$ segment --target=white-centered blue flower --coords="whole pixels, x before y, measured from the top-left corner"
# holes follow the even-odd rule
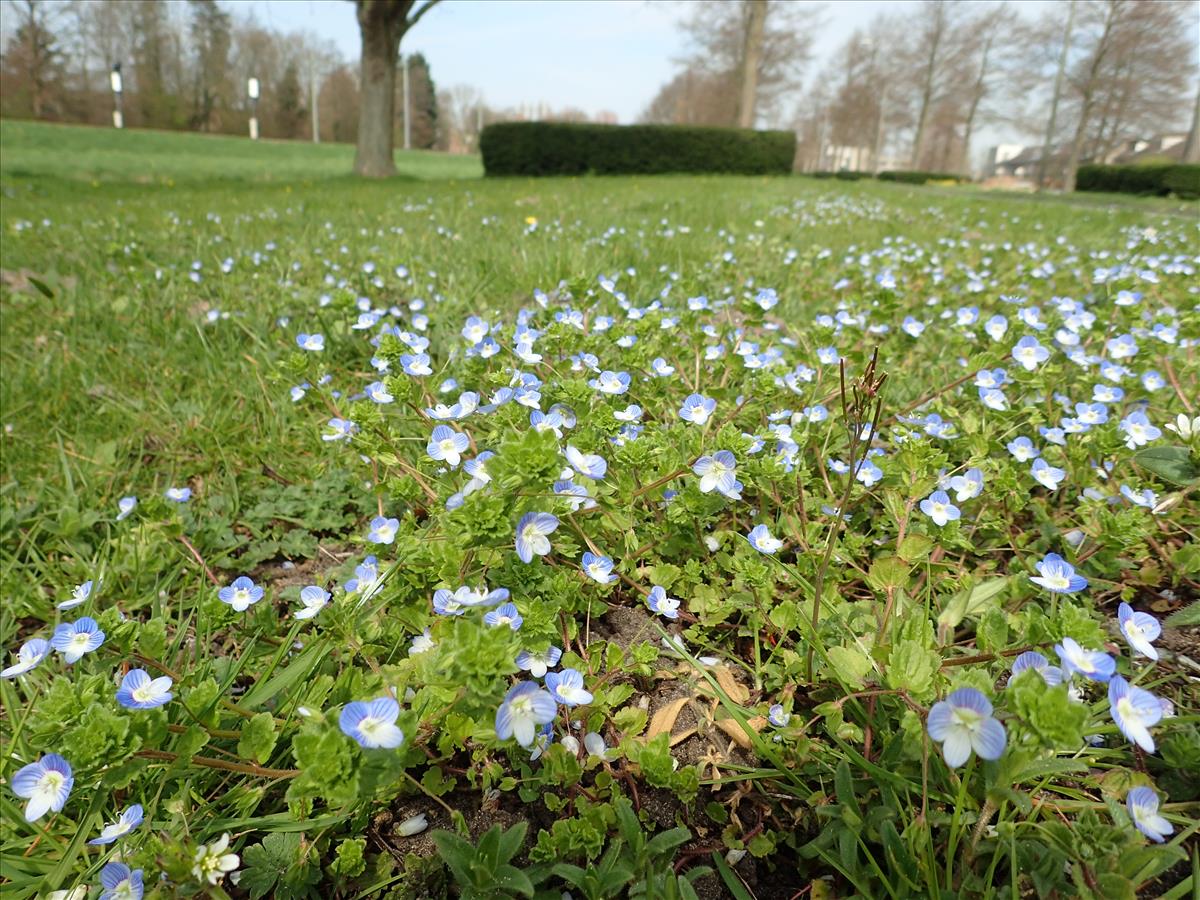
[[[132,669],[124,676],[115,696],[119,704],[128,709],[150,709],[164,705],[173,699],[172,687],[173,681],[170,677],[164,676],[153,679],[145,669]]]
[[[970,468],[961,475],[953,476],[950,480],[950,488],[956,492],[955,498],[959,503],[977,497],[981,494],[984,483],[983,474],[979,468]]]
[[[1088,582],[1086,578],[1077,574],[1073,566],[1056,553],[1048,553],[1042,560],[1034,564],[1040,575],[1030,577],[1031,581],[1054,593],[1075,593],[1088,587]]]
[[[1088,679],[1100,682],[1108,682],[1115,671],[1115,660],[1103,651],[1085,649],[1072,638],[1064,637],[1061,643],[1055,645],[1055,650],[1059,657],[1064,673],[1069,677],[1078,674]]]
[[[702,493],[710,493],[714,490],[731,499],[740,499],[741,484],[736,480],[736,459],[731,451],[721,450],[713,454],[700,457],[693,466],[693,471],[700,479],[699,488]]]
[[[232,607],[236,612],[243,612],[262,599],[264,592],[263,588],[256,585],[248,576],[239,576],[229,585],[220,589],[218,593],[218,598]]]
[[[74,780],[72,769],[68,762],[60,755],[51,753],[19,769],[10,780],[11,789],[16,796],[28,800],[23,812],[26,822],[36,821],[49,811],[58,812],[63,809],[72,789]]]
[[[927,498],[921,501],[920,506],[921,511],[928,516],[938,527],[943,527],[950,521],[958,520],[961,515],[960,510],[952,504],[946,491],[939,490],[934,492]]]
[[[1120,421],[1120,429],[1126,434],[1126,446],[1131,449],[1142,446],[1161,437],[1162,433],[1160,429],[1152,424],[1144,412],[1135,411]]]
[[[750,530],[747,536],[747,540],[754,549],[765,554],[774,554],[783,547],[783,541],[772,536],[765,524],[759,524]]]
[[[331,593],[315,585],[310,585],[302,588],[300,592],[300,600],[304,607],[293,614],[295,619],[304,620],[314,618],[329,602],[331,598]]]
[[[973,688],[960,688],[932,707],[928,716],[927,727],[930,738],[942,744],[943,756],[947,765],[954,769],[964,764],[973,751],[985,760],[996,760],[1003,754],[1006,744],[1006,733],[1001,723],[992,716],[992,704],[982,692]]]
[[[678,619],[680,602],[678,599],[668,596],[664,588],[660,586],[653,586],[647,598],[647,606],[655,613],[669,619]]]
[[[1159,813],[1160,800],[1154,790],[1145,786],[1131,788],[1127,795],[1127,810],[1134,825],[1143,835],[1160,844],[1175,831],[1170,822]]]
[[[607,469],[607,462],[600,456],[596,454],[587,454],[583,453],[573,446],[569,444],[565,451],[566,458],[574,470],[583,476],[596,480],[604,479]]]
[[[1023,336],[1012,349],[1012,358],[1026,370],[1031,372],[1048,359],[1050,355],[1049,351],[1044,347],[1033,336]]]
[[[364,602],[376,593],[382,585],[382,581],[378,568],[377,558],[373,555],[369,555],[355,569],[355,577],[347,581],[343,587],[347,594],[362,594],[360,602]]]
[[[16,661],[11,665],[0,671],[0,678],[12,678],[27,673],[41,663],[50,652],[51,646],[50,642],[42,638],[32,638],[24,643],[18,651]]]
[[[339,727],[342,732],[367,749],[393,749],[402,745],[404,736],[400,728],[394,725],[400,710],[398,702],[389,695],[368,701],[356,701],[346,704],[339,715]]]
[[[430,441],[427,445],[427,456],[436,461],[444,461],[451,468],[457,468],[463,455],[470,445],[470,441],[466,434],[455,431],[447,425],[438,425],[433,430]]]
[[[1118,609],[1118,622],[1120,631],[1134,651],[1153,660],[1158,660],[1158,653],[1151,643],[1161,635],[1161,626],[1155,617],[1147,613],[1134,611],[1128,603],[1122,602]]]
[[[1111,716],[1122,733],[1130,740],[1149,753],[1154,753],[1156,748],[1149,728],[1159,722],[1163,715],[1162,705],[1158,697],[1143,689],[1129,684],[1123,677],[1113,674],[1109,681],[1108,695]]]
[[[321,436],[322,440],[327,442],[348,441],[358,430],[358,426],[352,421],[335,417],[328,420],[326,427]]]
[[[311,334],[305,333],[299,333],[296,337],[296,344],[303,350],[310,352],[320,352],[324,350],[325,344],[325,339],[323,335],[318,333]]]
[[[593,699],[593,695],[585,689],[583,675],[577,669],[567,668],[559,672],[548,672],[545,676],[545,685],[556,701],[570,707],[589,704]]]
[[[100,881],[103,889],[99,900],[142,900],[144,893],[144,873],[142,869],[131,870],[126,864],[119,862],[109,862],[102,869],[100,873]]]
[[[485,624],[494,627],[507,626],[514,632],[520,629],[524,620],[515,604],[509,602],[494,608],[484,615],[483,620]]]
[[[613,574],[614,562],[610,557],[597,555],[590,552],[585,552],[582,557],[581,568],[588,577],[601,584],[607,584],[616,580],[618,576]]]
[[[129,516],[137,505],[137,498],[133,495],[119,498],[118,505],[118,514],[115,521],[120,521]]]
[[[716,400],[694,393],[687,396],[683,402],[679,411],[679,417],[685,421],[701,425],[706,424],[716,407]]]
[[[99,846],[111,844],[132,831],[142,824],[144,817],[143,807],[139,804],[133,804],[124,810],[119,816],[115,822],[104,825],[98,837],[88,841],[88,845]]]
[[[776,703],[768,709],[768,721],[777,728],[786,728],[791,719],[791,713],[786,711],[782,704]]]
[[[57,626],[50,642],[53,649],[61,653],[66,664],[74,664],[85,654],[93,651],[102,645],[105,639],[105,634],[99,627],[96,621],[90,617],[83,617],[73,623],[64,623]]]
[[[182,503],[189,501],[192,495],[191,487],[170,487],[165,490],[164,494],[165,498],[173,502]]]
[[[1017,656],[1012,665],[1012,673],[1014,677],[1024,671],[1031,670],[1038,672],[1048,686],[1054,686],[1061,683],[1063,679],[1063,672],[1059,667],[1051,666],[1044,655],[1036,651],[1027,651]]]
[[[559,520],[553,514],[541,512],[528,512],[519,520],[516,531],[515,548],[520,559],[526,563],[530,563],[534,555],[543,556],[551,552],[552,547],[548,536],[558,528]]]
[[[626,372],[602,370],[597,377],[589,380],[588,385],[604,394],[613,395],[622,395],[628,390],[632,377]]]
[[[373,543],[390,545],[394,542],[399,526],[399,519],[378,516],[372,519],[366,541]]]
[[[383,381],[376,381],[369,384],[365,387],[364,392],[371,401],[377,404],[388,404],[393,403],[395,399]]]
[[[1035,480],[1051,491],[1057,490],[1062,480],[1066,477],[1066,473],[1063,469],[1052,466],[1039,456],[1032,464],[1031,473]]]
[[[528,671],[534,678],[542,678],[546,675],[548,670],[557,665],[562,656],[562,650],[551,644],[547,649],[540,651],[533,651],[523,650],[516,656],[516,664],[522,671]]]
[[[522,747],[532,746],[539,726],[552,722],[557,714],[557,705],[552,695],[534,682],[522,682],[509,690],[497,711],[495,721],[495,730],[498,738],[504,741],[514,737]]]

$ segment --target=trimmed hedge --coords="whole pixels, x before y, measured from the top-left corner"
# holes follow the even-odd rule
[[[547,176],[552,175],[689,173],[787,174],[792,171],[795,149],[795,134],[785,131],[758,131],[728,128],[654,125],[623,126],[569,123],[509,122],[489,125],[481,133],[480,148],[487,176]]]
[[[1100,165],[1080,165],[1076,177],[1076,191],[1100,191],[1164,196],[1173,193],[1182,198],[1194,199],[1200,197],[1200,164]]]
[[[896,170],[898,171],[883,171],[878,174],[878,179],[882,181],[889,181],[910,184],[923,184],[933,181],[944,181],[961,182],[967,180],[961,175],[948,173]]]

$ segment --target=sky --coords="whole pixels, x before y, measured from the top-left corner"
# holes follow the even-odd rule
[[[621,123],[632,123],[678,68],[675,61],[688,51],[678,23],[688,15],[687,0],[442,0],[402,42],[402,52],[422,52],[429,61],[432,75],[439,89],[465,83],[482,90],[485,102],[494,109],[546,104],[555,109],[574,107],[593,115],[602,111],[614,111]],[[353,4],[344,0],[224,0],[225,7],[251,13],[262,24],[282,30],[308,30],[334,42],[347,61],[357,61],[360,44]],[[851,33],[886,8],[893,12],[915,6],[917,0],[839,0],[823,5],[808,78],[812,80]],[[1054,0],[1025,0],[1019,4],[1028,15]],[[984,134],[980,138],[996,140],[1003,136]]]

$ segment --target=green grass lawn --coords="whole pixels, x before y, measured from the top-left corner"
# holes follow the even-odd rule
[[[1177,704],[1155,754],[1132,755],[1094,684],[1085,707],[1026,679],[1018,693],[1003,690],[1014,654],[1068,637],[1130,655],[1110,623],[1119,599],[1164,616],[1194,597],[1200,570],[1195,492],[1161,517],[1121,499],[1118,483],[1166,497],[1178,487],[1135,462],[1116,423],[1143,401],[1158,426],[1193,407],[1200,392],[1194,274],[1194,207],[1163,201],[1072,200],[801,178],[687,177],[486,180],[476,159],[398,152],[399,179],[368,183],[348,177],[353,147],[0,122],[0,328],[0,651],[86,613],[101,619],[108,641],[71,668],[53,658],[22,679],[0,681],[4,779],[41,753],[63,752],[76,768],[75,794],[57,817],[26,824],[8,783],[0,788],[0,878],[15,899],[96,881],[110,851],[83,843],[133,801],[151,820],[120,845],[162,897],[188,893],[195,847],[230,832],[254,896],[442,896],[448,882],[428,834],[409,837],[395,826],[420,811],[439,829],[530,822],[528,868],[546,898],[571,886],[553,861],[594,868],[606,847],[632,875],[588,896],[615,896],[640,877],[664,896],[693,896],[666,874],[704,864],[698,896],[789,898],[830,877],[837,896],[1002,896],[1107,887],[1183,897],[1182,845],[1196,830],[1197,703],[1175,657],[1121,671]],[[610,762],[575,760],[557,746],[539,764],[492,732],[496,704],[507,689],[508,633],[428,613],[433,587],[484,584],[510,587],[530,632],[563,643],[596,697],[586,725],[624,749]],[[562,517],[549,563],[516,561],[511,514],[563,502],[540,483],[567,464],[518,403],[456,423],[498,454],[494,488],[471,494],[461,515],[443,511],[462,481],[425,456],[432,425],[419,410],[476,389],[485,400],[512,380],[504,366],[540,373],[543,403],[567,402],[580,418],[566,439],[608,459],[608,479],[590,486],[601,509]],[[1063,415],[1053,395],[1089,403],[1100,374],[1057,356],[1029,374],[1009,354],[1025,332],[1051,347],[1061,319],[1053,297],[1084,300],[1098,317],[1084,344],[1104,356],[1107,338],[1157,324],[1178,328],[1175,344],[1142,334],[1108,423],[1055,447],[1037,435]],[[845,495],[827,460],[855,458],[842,427],[837,368],[817,358],[834,345],[854,380],[876,346],[885,386],[880,484]],[[1011,734],[1005,758],[948,771],[921,718],[951,688],[989,691]],[[363,304],[430,338],[431,377],[388,379],[396,405],[348,399],[374,379],[373,353],[400,367],[400,341],[353,328]],[[321,711],[382,694],[399,689],[406,756],[358,750]],[[310,624],[292,618],[301,585],[342,585],[369,552],[388,570],[387,610],[338,600]],[[118,666],[174,673],[177,702],[142,715],[115,705]],[[917,506],[946,475],[981,466],[988,488],[943,529]],[[1176,832],[1155,854],[1122,813],[1130,785],[1154,785]],[[697,490],[692,462],[720,448],[735,451],[747,498],[737,503]],[[1046,552],[1067,554],[1093,582],[1085,595],[1038,594],[1027,579]],[[1028,434],[1069,477],[1058,493],[1037,485],[1004,447]],[[635,374],[627,396],[597,394],[567,357],[584,351]],[[734,352],[744,338],[813,369],[790,390]],[[657,652],[657,620],[722,661],[719,678]],[[602,589],[575,575],[588,539],[617,559],[621,582]],[[245,573],[267,588],[269,600],[235,616],[214,591]],[[981,404],[973,373],[1002,367],[1010,373],[1012,408],[996,413]],[[470,315],[487,318],[504,351],[491,360],[469,356],[460,331]],[[902,439],[903,418],[934,412],[956,424],[956,440]],[[644,615],[649,584],[668,584],[687,609],[678,623]],[[687,827],[683,856],[631,849],[637,833]],[[541,362],[511,356],[516,309],[537,325]],[[789,542],[776,567],[741,539],[756,521]],[[679,405],[691,390],[719,398],[709,426],[680,422]],[[613,415],[628,403],[645,406],[646,430],[621,448]],[[767,425],[793,424],[799,454],[794,472],[769,461],[783,437]],[[379,512],[402,519],[395,546],[363,541]],[[446,654],[424,665],[407,648],[428,625]],[[361,423],[354,447],[321,438],[332,416]],[[565,308],[615,316],[608,332],[577,329]],[[90,578],[100,599],[68,613],[54,607]],[[672,752],[630,737],[655,726],[679,737]],[[620,843],[621,795],[637,801],[642,817]],[[1039,308],[1046,332],[1022,324],[1006,296]],[[1008,316],[1006,339],[992,342],[979,327],[994,312]],[[818,579],[827,579],[817,640],[808,624]],[[1110,286],[1094,272],[1128,259],[1132,269]],[[822,402],[832,415],[823,425],[790,415]],[[321,354],[298,350],[298,332],[323,334]],[[632,317],[597,280],[617,276]],[[700,294],[730,305],[698,313],[685,301]],[[193,499],[179,506],[162,498],[166,488],[189,486]],[[766,724],[774,702],[793,713],[790,726]],[[652,355],[672,363],[672,377],[650,377]],[[140,498],[133,516],[115,520],[121,497]],[[780,302],[764,314],[754,298],[773,287]],[[919,340],[900,329],[907,315],[927,325]],[[1142,305],[1116,305],[1117,290],[1138,290]],[[688,696],[678,723],[655,715]],[[1064,541],[1071,528],[1087,532],[1078,555]],[[1154,392],[1139,385],[1148,368],[1164,376]],[[972,306],[980,322],[954,324]],[[835,505],[852,520],[838,533]]]

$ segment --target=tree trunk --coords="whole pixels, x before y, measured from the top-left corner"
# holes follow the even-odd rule
[[[1074,191],[1076,174],[1080,161],[1086,132],[1095,98],[1097,84],[1102,67],[1111,45],[1110,40],[1115,23],[1119,15],[1121,0],[1109,0],[1109,4],[1103,30],[1088,70],[1088,76],[1083,88],[1080,114],[1063,178],[1063,187],[1065,192]]]
[[[972,97],[964,125],[964,132],[962,152],[962,162],[959,168],[961,174],[970,176],[971,172],[970,159],[970,145],[973,131],[974,121],[986,90],[986,79],[988,62],[995,31],[991,30],[987,35],[981,54],[981,61],[976,80],[972,92]]]
[[[1047,168],[1052,150],[1061,90],[1069,53],[1072,29],[1076,10],[1076,0],[1071,0],[1070,7],[1057,69],[1046,132],[1041,156],[1039,163],[1036,183],[1038,190],[1042,190],[1046,184]]]
[[[755,124],[759,69],[760,68],[767,10],[767,0],[746,0],[748,8],[746,26],[744,36],[737,124],[743,128],[753,128]]]
[[[354,167],[355,174],[367,177],[388,177],[396,174],[393,152],[394,104],[396,62],[406,14],[411,3],[389,3],[384,0],[359,0],[358,17],[361,39],[361,92],[357,146]]]
[[[945,7],[940,3],[936,8],[934,31],[929,40],[929,53],[922,86],[919,110],[910,163],[910,168],[916,170],[920,169],[921,157],[924,147],[927,122],[934,91],[938,57],[945,30]]]
[[[1183,152],[1183,161],[1189,163],[1200,162],[1200,90],[1198,90],[1195,103],[1191,125]]]

